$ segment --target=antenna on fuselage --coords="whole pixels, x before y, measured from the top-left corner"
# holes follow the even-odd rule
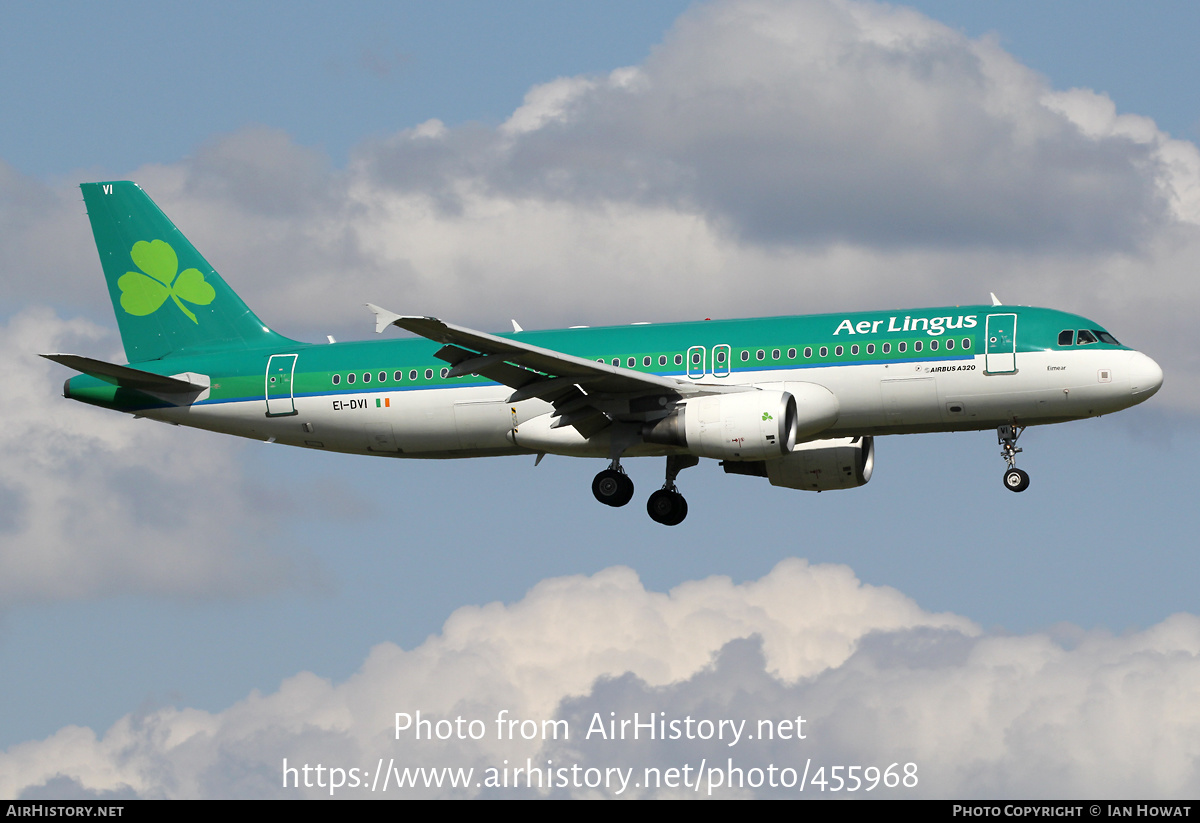
[[[1001,302],[994,293],[990,293],[990,296],[993,306],[999,306],[1003,304]]]

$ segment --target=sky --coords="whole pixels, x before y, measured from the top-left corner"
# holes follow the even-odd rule
[[[215,4],[190,10],[138,2],[100,10],[68,3],[9,8],[0,39],[0,366],[7,389],[0,416],[0,797],[822,796],[786,783],[805,769],[895,767],[901,783],[843,791],[855,797],[1194,797],[1200,789],[1200,613],[1194,592],[1200,363],[1191,344],[1200,238],[1200,105],[1190,90],[1200,13],[1185,4],[759,2],[547,4],[543,3]],[[300,340],[367,338],[374,326],[364,302],[489,330],[730,317],[1005,301],[1079,312],[1161,363],[1166,384],[1149,403],[1107,418],[1028,430],[1020,442],[1032,487],[1019,497],[1004,490],[994,432],[879,438],[874,477],[861,489],[812,495],[723,474],[711,460],[680,475],[690,517],[670,531],[648,520],[639,501],[662,481],[660,460],[627,460],[637,505],[607,510],[588,491],[599,462],[564,458],[410,462],[310,453],[127,418],[63,400],[64,369],[35,355],[64,350],[118,362],[121,350],[77,183],[136,179],[268,324]],[[379,766],[475,769],[468,787],[369,790]],[[679,739],[609,739],[592,725],[639,716],[681,723]],[[549,789],[486,785],[482,774],[519,765],[569,770]],[[479,723],[480,738],[418,739],[396,716]],[[622,785],[622,775],[726,764],[683,787]],[[284,785],[288,768],[341,768],[342,786],[314,785]],[[535,738],[504,734],[499,717],[534,721]],[[571,738],[541,739],[542,722],[558,720]],[[774,765],[781,785],[753,784]]]

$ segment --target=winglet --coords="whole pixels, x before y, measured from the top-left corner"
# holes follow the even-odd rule
[[[397,320],[403,317],[373,304],[367,303],[366,307],[374,313],[376,318],[376,334],[381,333],[389,326],[393,324]]]
[[[992,302],[992,306],[999,306],[1003,304],[1001,302],[994,293],[990,293],[990,297]]]
[[[513,333],[519,333],[524,331],[522,327],[518,323],[514,318],[511,321],[513,328]]]

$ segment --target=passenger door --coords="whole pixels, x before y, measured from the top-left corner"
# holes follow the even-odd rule
[[[987,316],[986,327],[985,374],[1008,374],[1016,372],[1015,351],[1015,334],[1017,318],[1016,314],[992,314]]]
[[[269,358],[265,379],[265,397],[268,417],[293,415],[297,413],[294,406],[293,383],[295,366],[298,355],[290,354],[286,355],[274,355]]]

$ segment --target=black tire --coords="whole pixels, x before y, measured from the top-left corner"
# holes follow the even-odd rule
[[[676,510],[671,519],[664,524],[670,526],[679,525],[686,517],[688,513],[688,506],[686,500],[681,494],[675,493]]]
[[[685,498],[677,492],[661,489],[651,495],[647,503],[647,511],[650,517],[656,522],[670,526],[678,525],[686,517],[688,509]]]
[[[632,481],[624,474],[616,470],[608,469],[597,474],[593,480],[592,489],[595,498],[600,502],[613,507],[620,507],[625,505],[633,498],[634,488]]]
[[[1003,481],[1006,488],[1014,492],[1021,492],[1028,488],[1030,481],[1029,476],[1024,470],[1013,468],[1005,472]]]
[[[650,495],[647,504],[647,512],[651,519],[659,523],[666,524],[674,513],[675,507],[671,492],[665,489],[661,489]]]

